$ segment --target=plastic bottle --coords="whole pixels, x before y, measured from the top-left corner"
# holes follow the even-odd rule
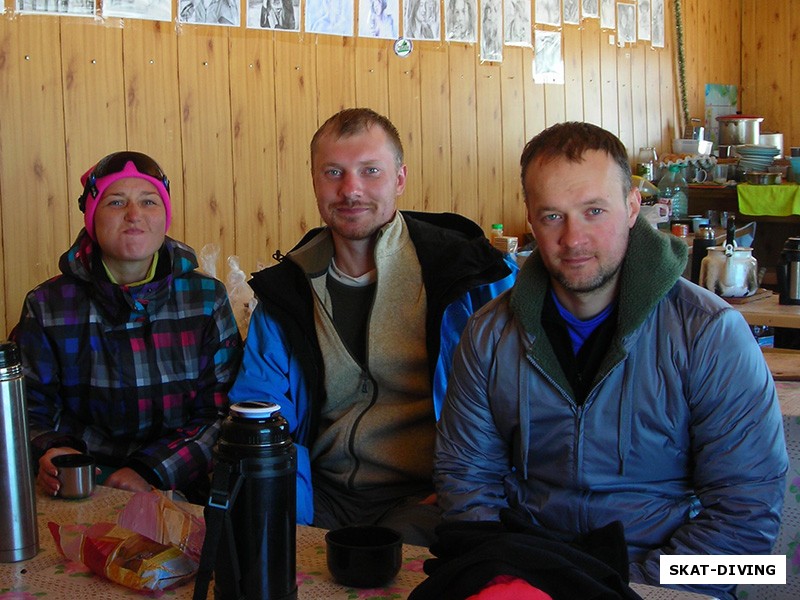
[[[491,225],[490,242],[494,242],[495,237],[502,237],[504,234],[504,227],[502,223],[496,223]]]
[[[4,483],[4,492],[0,496],[0,563],[15,562],[30,559],[38,553],[39,545],[33,474],[31,464],[24,379],[17,344],[3,340],[0,344],[0,442],[2,449],[0,453],[0,478]]]
[[[673,164],[669,166],[668,172],[661,179],[658,184],[659,192],[659,202],[665,203],[670,206],[670,218],[673,219],[685,218],[688,213],[688,194],[687,196],[688,185],[681,172],[681,165]]]

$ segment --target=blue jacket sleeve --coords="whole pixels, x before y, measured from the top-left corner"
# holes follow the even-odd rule
[[[515,259],[512,255],[506,254],[504,258],[507,265],[511,270],[510,274],[501,280],[474,288],[447,306],[443,314],[440,330],[441,340],[439,353],[434,374],[433,389],[433,397],[436,420],[440,418],[453,361],[453,357],[463,331],[470,316],[488,302],[512,287],[516,279],[519,269]]]
[[[308,420],[308,389],[297,360],[292,356],[283,331],[276,321],[267,314],[263,304],[259,303],[251,317],[241,368],[229,394],[231,403],[247,400],[262,400],[279,404],[281,415],[287,420],[297,451],[297,523],[310,525],[313,521],[313,496],[309,453],[304,429]]]

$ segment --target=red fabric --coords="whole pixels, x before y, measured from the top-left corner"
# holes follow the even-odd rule
[[[500,575],[490,581],[476,594],[471,596],[466,600],[552,600],[551,596],[533,586],[524,580],[507,575]]]

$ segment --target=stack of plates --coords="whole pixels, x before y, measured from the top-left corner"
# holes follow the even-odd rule
[[[740,157],[739,164],[739,168],[745,171],[758,171],[762,172],[766,171],[769,166],[773,164],[774,158],[781,152],[776,146],[746,144],[736,146],[737,153]]]

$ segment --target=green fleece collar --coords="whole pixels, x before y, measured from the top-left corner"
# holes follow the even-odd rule
[[[688,246],[684,241],[674,236],[661,233],[655,229],[640,215],[631,231],[628,249],[622,269],[619,302],[619,319],[616,338],[621,340],[641,325],[656,305],[674,285],[684,271],[688,255]],[[538,338],[544,334],[540,322],[543,302],[549,283],[549,277],[538,251],[534,251],[522,268],[512,291],[510,303],[512,310],[526,331]]]

